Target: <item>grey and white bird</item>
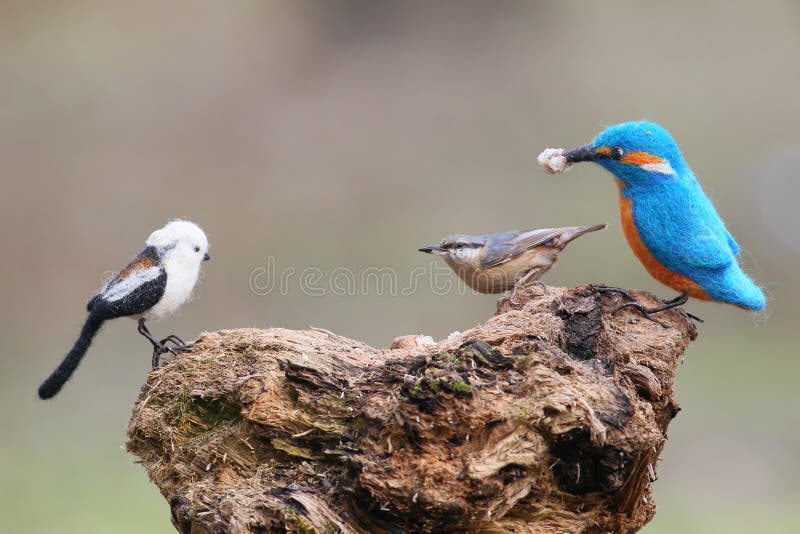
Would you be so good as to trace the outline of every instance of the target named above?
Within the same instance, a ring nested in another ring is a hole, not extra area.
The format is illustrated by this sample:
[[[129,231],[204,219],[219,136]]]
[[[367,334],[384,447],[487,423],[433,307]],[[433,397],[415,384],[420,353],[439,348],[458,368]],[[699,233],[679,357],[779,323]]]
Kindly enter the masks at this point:
[[[423,252],[442,256],[446,262],[469,287],[481,293],[495,294],[505,292],[534,282],[556,262],[558,255],[570,241],[586,233],[604,229],[607,225],[602,224],[590,226],[551,228],[523,231],[512,231],[487,235],[453,235],[445,237],[439,245],[431,245],[418,249]]]
[[[158,365],[160,355],[167,352],[191,351],[192,346],[173,335],[159,341],[152,336],[144,323],[148,319],[158,320],[171,316],[189,299],[198,279],[202,262],[210,259],[208,239],[202,229],[194,223],[183,220],[173,220],[149,236],[142,251],[130,263],[99,290],[87,303],[88,316],[77,341],[56,370],[43,382],[38,391],[40,398],[47,399],[56,395],[72,375],[89,348],[94,337],[107,320],[123,317],[138,319],[138,331],[150,341],[154,348],[153,367]]]

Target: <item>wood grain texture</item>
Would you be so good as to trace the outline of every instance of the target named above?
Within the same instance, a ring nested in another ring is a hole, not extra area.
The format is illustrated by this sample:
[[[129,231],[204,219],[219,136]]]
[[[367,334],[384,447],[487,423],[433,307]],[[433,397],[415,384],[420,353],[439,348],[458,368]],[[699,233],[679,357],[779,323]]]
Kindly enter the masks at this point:
[[[170,505],[176,530],[187,533],[322,532],[368,533],[472,531],[501,533],[636,532],[656,513],[651,488],[669,422],[680,411],[673,395],[673,380],[680,357],[697,332],[682,311],[671,310],[658,316],[670,326],[666,329],[627,310],[614,315],[615,295],[602,295],[585,285],[574,289],[531,288],[518,292],[514,302],[500,300],[497,314],[485,323],[434,345],[412,343],[409,336],[393,350],[377,349],[323,330],[243,329],[202,334],[193,352],[151,372],[135,405],[128,429],[128,450],[137,456]]]

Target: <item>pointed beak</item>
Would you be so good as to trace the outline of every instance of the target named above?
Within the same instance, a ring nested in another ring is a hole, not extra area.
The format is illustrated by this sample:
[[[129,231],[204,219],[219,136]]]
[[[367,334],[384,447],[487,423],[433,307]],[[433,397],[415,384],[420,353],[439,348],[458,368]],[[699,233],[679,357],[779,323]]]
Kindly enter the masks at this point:
[[[571,150],[564,153],[563,156],[568,163],[574,163],[588,161],[594,161],[597,157],[591,145],[587,145]]]
[[[207,261],[211,260],[211,258],[210,254],[206,253],[205,253],[203,257],[203,261]]]
[[[423,253],[442,255],[446,254],[446,250],[439,245],[429,245],[418,250]]]

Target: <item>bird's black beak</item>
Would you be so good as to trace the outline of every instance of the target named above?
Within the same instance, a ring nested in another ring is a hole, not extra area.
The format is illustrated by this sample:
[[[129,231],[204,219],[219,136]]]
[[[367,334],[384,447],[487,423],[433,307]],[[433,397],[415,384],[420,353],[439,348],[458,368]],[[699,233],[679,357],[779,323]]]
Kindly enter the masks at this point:
[[[437,254],[441,255],[446,253],[445,249],[439,245],[430,245],[419,249],[420,252],[431,254]]]
[[[205,253],[203,257],[203,261],[207,261],[211,260],[211,258],[210,254],[206,253]]]
[[[563,156],[568,163],[574,163],[588,161],[594,161],[598,156],[594,152],[592,145],[586,145],[563,153]]]

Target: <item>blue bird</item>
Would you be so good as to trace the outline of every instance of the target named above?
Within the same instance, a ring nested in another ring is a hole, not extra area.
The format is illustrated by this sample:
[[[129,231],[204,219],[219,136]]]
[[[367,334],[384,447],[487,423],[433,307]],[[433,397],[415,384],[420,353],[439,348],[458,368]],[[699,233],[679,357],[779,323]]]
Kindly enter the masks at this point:
[[[592,160],[615,175],[619,190],[620,215],[624,232],[634,253],[653,277],[662,283],[680,292],[679,296],[657,307],[647,308],[637,303],[627,303],[648,314],[682,305],[691,297],[698,299],[732,304],[748,310],[762,310],[766,303],[764,295],[760,289],[742,270],[737,260],[739,246],[722,221],[683,157],[676,142],[666,129],[655,123],[642,121],[623,123],[609,127],[599,134],[591,144],[563,153],[567,164]]]

